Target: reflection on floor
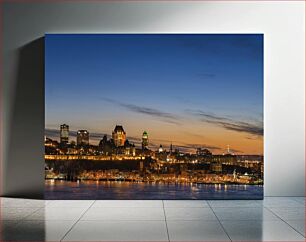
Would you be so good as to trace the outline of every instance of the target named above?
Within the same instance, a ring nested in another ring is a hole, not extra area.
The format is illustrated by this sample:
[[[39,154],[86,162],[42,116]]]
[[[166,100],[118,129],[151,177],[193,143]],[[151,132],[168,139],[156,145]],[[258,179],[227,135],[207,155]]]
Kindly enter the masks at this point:
[[[21,240],[44,241],[243,241],[305,241],[305,197],[265,197],[264,201],[254,200],[211,201],[147,200],[64,200],[37,200],[1,198],[1,212],[0,231],[1,241]]]

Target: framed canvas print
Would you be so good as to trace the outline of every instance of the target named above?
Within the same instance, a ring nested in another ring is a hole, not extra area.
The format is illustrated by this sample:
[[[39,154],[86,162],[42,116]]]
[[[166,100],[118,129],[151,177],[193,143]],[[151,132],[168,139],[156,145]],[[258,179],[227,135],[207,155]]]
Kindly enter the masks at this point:
[[[264,160],[263,155],[263,34],[46,34],[45,39],[45,199],[263,199]]]

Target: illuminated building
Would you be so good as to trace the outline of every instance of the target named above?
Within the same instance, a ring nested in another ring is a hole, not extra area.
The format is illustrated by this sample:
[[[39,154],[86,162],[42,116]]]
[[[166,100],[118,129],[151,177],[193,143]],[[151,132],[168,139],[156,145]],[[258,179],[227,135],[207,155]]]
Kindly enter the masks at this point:
[[[102,140],[99,143],[99,151],[105,155],[109,155],[112,154],[113,148],[112,150],[113,146],[113,140],[107,140],[107,135],[104,135]]]
[[[162,145],[161,144],[158,150],[159,153],[162,153],[163,151]]]
[[[148,137],[148,133],[145,131],[144,130],[142,137],[142,149],[147,149],[148,147],[149,142]]]
[[[135,156],[136,154],[136,150],[135,145],[129,145],[125,147],[125,155],[130,156]]]
[[[82,145],[89,145],[89,132],[86,130],[78,130],[77,135],[77,145],[81,146]]]
[[[49,147],[56,148],[59,146],[58,142],[46,137],[45,140],[45,147]]]
[[[212,162],[210,165],[211,172],[212,171],[216,173],[218,173],[222,172],[222,163]]]
[[[139,168],[141,172],[142,171],[144,170],[144,162],[142,160],[139,164]]]
[[[230,151],[230,145],[227,145],[227,149],[225,154],[228,155],[236,155]],[[224,153],[223,152],[223,154],[224,154]]]
[[[69,140],[69,125],[63,124],[61,125],[60,126],[60,143],[65,143],[67,144]]]
[[[112,136],[114,143],[116,147],[121,147],[125,145],[126,138],[126,134],[122,126],[120,125],[116,125],[116,126],[113,132],[112,131]]]
[[[230,154],[227,154],[223,155],[214,155],[211,157],[211,161],[214,162],[215,162],[226,165],[236,165],[237,163],[237,156],[235,156]]]
[[[210,156],[213,154],[207,149],[197,148],[196,154],[198,155],[196,156]]]

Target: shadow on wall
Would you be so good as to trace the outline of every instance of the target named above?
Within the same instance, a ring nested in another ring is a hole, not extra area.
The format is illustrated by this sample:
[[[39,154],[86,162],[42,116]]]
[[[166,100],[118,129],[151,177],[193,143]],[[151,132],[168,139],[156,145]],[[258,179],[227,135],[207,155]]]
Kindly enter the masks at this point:
[[[2,172],[4,178],[3,185],[3,196],[12,197],[43,198],[44,184],[44,38],[42,37],[27,44],[19,49],[19,59],[16,79],[12,109],[10,112],[10,125],[8,141],[7,160]],[[35,137],[41,137],[39,140]],[[41,191],[39,194],[37,191]]]

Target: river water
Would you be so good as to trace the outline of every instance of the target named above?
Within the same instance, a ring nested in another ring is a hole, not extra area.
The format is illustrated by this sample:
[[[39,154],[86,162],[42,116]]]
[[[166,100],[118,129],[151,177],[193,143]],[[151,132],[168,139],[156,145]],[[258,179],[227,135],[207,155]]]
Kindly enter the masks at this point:
[[[185,184],[141,183],[131,182],[109,181],[85,181],[79,182],[61,181],[45,180],[45,199],[116,199],[143,199],[147,200],[154,199],[263,199],[263,186],[251,185],[225,185],[203,184]]]

